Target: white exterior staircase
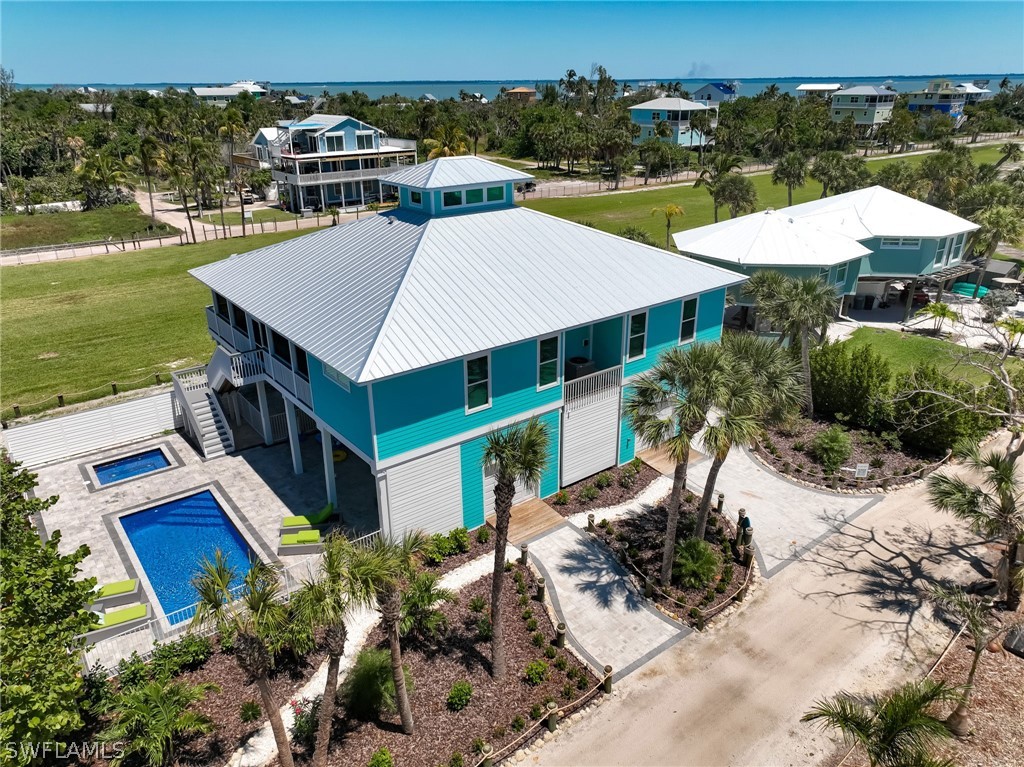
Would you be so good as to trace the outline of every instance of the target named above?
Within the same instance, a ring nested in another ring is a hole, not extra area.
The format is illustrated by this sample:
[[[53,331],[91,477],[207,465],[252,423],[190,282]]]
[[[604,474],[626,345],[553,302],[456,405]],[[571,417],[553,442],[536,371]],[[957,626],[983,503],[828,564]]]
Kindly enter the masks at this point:
[[[223,455],[234,450],[234,442],[230,427],[214,391],[209,387],[205,365],[176,372],[172,374],[175,395],[181,406],[185,416],[185,427],[199,447],[204,457],[208,459]]]

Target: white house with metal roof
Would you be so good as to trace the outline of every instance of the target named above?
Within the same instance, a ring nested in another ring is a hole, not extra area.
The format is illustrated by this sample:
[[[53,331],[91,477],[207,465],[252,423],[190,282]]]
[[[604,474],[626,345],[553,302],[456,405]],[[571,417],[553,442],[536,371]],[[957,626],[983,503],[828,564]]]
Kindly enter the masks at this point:
[[[941,286],[976,269],[963,261],[968,235],[979,228],[976,223],[878,185],[773,211],[760,212],[672,235],[678,250],[687,256],[749,274],[761,269],[771,269],[802,276],[820,272],[821,277],[835,284],[844,297],[844,308],[884,301],[893,282],[909,284],[912,297],[919,283],[928,282]]]
[[[795,88],[798,98],[805,98],[809,96],[815,96],[823,98],[829,98],[836,92],[842,89],[842,83],[802,83]]]
[[[897,95],[895,91],[885,87],[871,86],[857,86],[837,91],[830,96],[831,118],[833,122],[840,122],[850,116],[858,127],[865,133],[871,133],[880,125],[888,122],[891,118]]]
[[[220,107],[224,107],[244,92],[249,93],[254,99],[259,99],[267,95],[268,89],[253,81],[247,80],[233,82],[230,86],[196,86],[191,89],[193,94],[201,101]]]
[[[663,141],[689,147],[699,147],[710,140],[699,131],[691,127],[691,118],[698,113],[710,114],[712,127],[717,126],[718,106],[676,97],[661,97],[630,107],[631,121],[641,129],[634,140],[637,144],[651,138],[658,138]],[[663,122],[669,129],[669,136],[659,136],[658,129]]]
[[[393,534],[416,527],[431,532],[481,525],[493,504],[493,474],[481,462],[485,438],[492,430],[536,416],[549,428],[551,457],[538,487],[520,487],[516,500],[551,495],[560,488],[631,459],[640,446],[621,414],[624,391],[633,377],[651,367],[664,349],[720,338],[726,291],[744,276],[513,204],[514,187],[526,174],[474,157],[439,158],[386,178],[400,190],[399,208],[197,268],[190,272],[211,289],[213,301],[205,316],[217,348],[206,369],[188,373],[188,388],[175,377],[180,401],[198,403],[198,414],[187,408],[189,427],[201,445],[205,430],[252,427],[267,441],[288,439],[295,473],[304,472],[299,445],[303,426],[322,435],[327,496],[345,515],[345,489],[336,487],[331,446],[335,441],[366,466],[377,496],[380,528]],[[219,415],[202,421],[210,402]]]

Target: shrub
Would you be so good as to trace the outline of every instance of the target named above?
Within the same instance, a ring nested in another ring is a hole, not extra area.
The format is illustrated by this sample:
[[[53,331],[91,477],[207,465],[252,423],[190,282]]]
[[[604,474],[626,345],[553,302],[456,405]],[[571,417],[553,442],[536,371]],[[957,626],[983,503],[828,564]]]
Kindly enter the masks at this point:
[[[489,542],[491,533],[490,532],[490,528],[484,525],[477,529],[476,534],[476,538],[477,542],[481,544],[485,544]]]
[[[962,406],[958,402],[985,404],[985,390],[960,380],[949,377],[933,366],[921,365],[911,372],[900,377],[895,388],[901,393],[900,416],[902,440],[905,445],[933,454],[942,453],[964,439],[977,443],[986,434],[998,426],[997,419],[980,414]],[[921,391],[928,389],[948,395],[957,401],[951,401],[937,394]]]
[[[351,670],[345,679],[339,691],[340,698],[348,714],[357,719],[366,720],[373,720],[382,712],[395,712],[395,691],[391,665],[391,658],[389,650],[374,648],[364,648],[358,654]],[[408,667],[404,667],[407,688],[412,689],[413,680]]]
[[[472,747],[473,752],[477,754],[482,754],[485,743],[483,739],[478,737],[473,740]]]
[[[517,601],[519,606],[524,607],[529,604],[530,601],[528,596],[524,593],[520,594]]]
[[[801,452],[806,452],[806,444],[803,440],[793,441],[792,447],[794,451]]]
[[[511,572],[514,568],[514,563],[510,561],[506,560],[504,567],[505,572]]]
[[[571,680],[577,678],[580,674],[579,670],[575,667],[569,667],[565,672],[567,678]]]
[[[811,369],[816,413],[838,419],[841,414],[852,425],[876,431],[891,420],[891,398],[892,373],[888,362],[884,357],[869,346],[851,347],[844,343],[826,343],[818,346],[811,354]]]
[[[731,582],[734,574],[734,568],[731,563],[724,566],[722,573],[722,581],[729,583]]]
[[[530,620],[533,616],[533,611],[530,609],[524,609],[521,614],[521,618],[525,621],[526,620]]]
[[[107,676],[107,671],[102,664],[98,663],[82,676],[83,686],[81,700],[83,713],[96,718],[108,711],[114,696],[113,686]]]
[[[240,720],[244,723],[251,723],[259,720],[262,716],[262,709],[259,703],[253,699],[242,703],[239,711]]]
[[[476,626],[477,638],[482,641],[490,640],[493,636],[493,627],[490,618],[486,616],[482,616],[477,622]]]
[[[715,586],[715,593],[721,594],[725,592],[727,588],[727,583],[723,581],[719,581]]]
[[[628,464],[631,469],[638,473],[643,469],[644,465],[643,460],[639,457],[635,456]]]
[[[566,700],[571,700],[574,694],[574,686],[570,683],[566,683],[562,688],[561,692],[562,696]]]
[[[883,431],[879,438],[886,449],[897,452],[902,449],[902,442],[898,433],[894,431]]]
[[[394,762],[392,754],[386,747],[382,747],[373,754],[367,764],[367,767],[394,767]]]
[[[183,672],[194,670],[200,667],[209,659],[213,652],[212,646],[208,638],[194,635],[186,635],[179,640],[164,644],[158,644],[154,649],[150,664],[154,678],[167,680]]]
[[[513,719],[510,724],[511,729],[515,732],[520,732],[525,729],[525,722],[524,718],[520,715],[516,715]]]
[[[465,553],[469,551],[471,547],[468,530],[464,527],[459,527],[450,531],[448,535],[450,546],[453,550],[453,553]]]
[[[538,626],[538,621],[534,618],[529,618],[526,622],[526,629],[529,631],[535,631]]]
[[[535,720],[539,720],[543,714],[543,710],[540,704],[534,704],[531,708],[529,715],[531,719]]]
[[[563,506],[568,504],[570,500],[569,494],[565,489],[557,491],[554,497],[553,503],[556,505]]]
[[[524,670],[524,679],[530,686],[537,686],[546,680],[548,673],[548,666],[546,662],[542,660],[535,660],[528,664]]]
[[[414,574],[407,588],[403,591],[401,599],[401,613],[399,630],[402,635],[412,634],[421,639],[431,638],[436,639],[448,631],[448,618],[438,609],[438,605],[456,600],[455,593],[449,590],[439,587],[439,576],[433,573],[420,571]]]
[[[467,681],[461,680],[453,683],[446,700],[446,704],[449,710],[456,712],[462,710],[468,706],[472,697],[472,685]]]
[[[137,652],[133,651],[131,655],[127,658],[122,658],[117,667],[117,678],[121,689],[123,690],[142,685],[149,681],[149,669]]]
[[[313,698],[304,698],[290,702],[294,716],[292,731],[293,740],[308,749],[313,747],[318,726],[318,714],[322,696],[317,696]]]
[[[555,647],[551,645],[549,645],[545,648],[544,653],[545,657],[549,659],[553,659],[557,656],[557,651]]]
[[[875,456],[870,460],[869,464],[872,469],[879,469],[883,468],[884,464],[884,459],[880,456]]]
[[[582,487],[578,493],[578,499],[584,503],[594,500],[599,496],[599,490],[592,484],[587,484]]]
[[[595,478],[594,483],[598,489],[604,489],[612,485],[613,479],[612,474],[606,471],[598,474]]]
[[[484,597],[480,596],[475,596],[469,600],[469,609],[475,613],[482,613],[486,607],[487,603]]]
[[[422,555],[424,560],[427,564],[435,566],[441,564],[445,558],[453,553],[448,537],[443,534],[438,533],[431,536],[424,549]]]
[[[555,659],[554,664],[555,668],[561,671],[565,671],[569,666],[567,658],[563,655],[560,655]]]
[[[495,740],[499,740],[505,737],[506,733],[506,728],[500,725],[493,728],[492,733],[492,738]]]
[[[694,620],[697,620],[701,615],[701,611],[696,607],[692,607],[689,611],[689,617]]]
[[[636,482],[637,474],[632,468],[627,466],[620,473],[619,479],[618,481],[621,488],[628,489],[634,486]]]
[[[707,542],[693,538],[688,538],[677,545],[673,574],[683,588],[691,589],[704,587],[713,579],[717,572],[721,561],[719,556]]]
[[[588,680],[585,675],[581,674],[577,679],[576,684],[576,688],[581,691],[586,689],[588,685]]]
[[[464,760],[463,755],[459,752],[454,752],[450,758],[448,763],[448,767],[464,767]]]
[[[850,456],[852,452],[852,442],[848,433],[839,426],[832,426],[815,436],[810,445],[810,452],[817,462],[822,465],[826,473],[834,474]]]
[[[532,634],[531,639],[532,643],[538,648],[544,646],[546,639],[543,633],[538,631]]]

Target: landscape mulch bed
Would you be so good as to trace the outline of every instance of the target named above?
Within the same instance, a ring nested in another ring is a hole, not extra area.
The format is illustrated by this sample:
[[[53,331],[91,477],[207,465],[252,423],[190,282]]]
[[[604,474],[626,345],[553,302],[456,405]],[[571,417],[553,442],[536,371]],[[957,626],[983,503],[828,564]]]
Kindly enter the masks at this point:
[[[469,532],[470,549],[466,552],[447,557],[439,565],[424,564],[424,569],[438,575],[443,575],[466,563],[486,554],[492,553],[494,549],[494,534],[491,530],[486,543],[482,543],[477,539],[478,531],[474,530]]]
[[[588,502],[580,498],[580,491],[584,486],[593,485],[596,475],[584,479],[563,488],[569,499],[568,503],[561,505],[555,503],[555,495],[544,500],[565,518],[579,512],[619,505],[636,497],[662,474],[644,462],[642,464],[633,484],[628,488],[620,486],[620,479],[623,472],[630,464],[626,464],[603,472],[612,476],[612,483],[607,487],[599,490],[598,496]]]
[[[712,510],[704,539],[720,554],[721,564],[718,574],[705,589],[685,589],[673,584],[667,591],[667,596],[658,589],[654,591],[654,602],[694,626],[696,622],[689,614],[690,608],[696,607],[706,613],[727,601],[746,579],[748,570],[738,559],[731,541],[735,528],[731,521],[723,518]],[[660,578],[662,556],[667,522],[666,497],[652,509],[627,515],[605,525],[600,525],[601,519],[596,520],[599,538],[616,553],[620,560],[627,561],[657,584]],[[677,530],[677,541],[684,541],[695,528],[699,496],[684,502]],[[727,581],[722,579],[724,567],[732,564],[732,577]],[[709,593],[714,595],[710,601],[703,601]],[[722,592],[715,588],[720,584],[724,584]]]
[[[851,429],[852,453],[844,465],[852,469],[858,463],[870,464],[875,459],[881,459],[882,466],[870,468],[867,479],[855,480],[852,471],[840,471],[837,487],[841,489],[863,489],[882,487],[884,478],[890,478],[887,487],[894,488],[917,479],[919,470],[936,462],[939,458],[905,451],[896,451],[884,447],[874,435],[863,430]],[[831,488],[831,478],[823,477],[823,469],[809,453],[810,444],[817,435],[835,424],[822,420],[801,419],[783,432],[774,428],[769,430],[768,438],[754,448],[758,457],[780,473],[827,488]]]
[[[376,750],[385,747],[391,751],[396,765],[403,767],[435,767],[448,764],[454,753],[461,753],[467,767],[479,759],[472,746],[477,738],[492,745],[496,751],[520,736],[510,725],[517,715],[523,718],[526,730],[536,723],[530,716],[531,707],[553,699],[560,707],[578,698],[598,684],[595,675],[568,650],[558,650],[558,655],[567,658],[567,671],[559,671],[543,652],[554,640],[555,632],[543,606],[534,600],[535,579],[528,569],[515,566],[525,577],[530,610],[546,640],[541,648],[534,645],[523,617],[513,572],[506,573],[506,586],[503,592],[508,672],[501,682],[490,677],[490,641],[478,639],[476,625],[480,616],[469,609],[469,601],[478,595],[489,603],[491,576],[485,576],[460,590],[458,603],[443,607],[450,624],[449,635],[435,643],[403,642],[403,659],[414,681],[410,701],[416,729],[412,736],[403,735],[399,715],[384,715],[379,722],[348,721],[339,707],[329,764],[337,766],[365,765]],[[450,712],[445,702],[454,681],[468,680],[474,688],[470,704],[460,712]],[[547,680],[534,688],[522,679],[527,663],[541,658],[550,666]],[[380,625],[369,636],[366,647],[389,647]],[[296,748],[296,762],[305,763],[311,756]],[[571,698],[563,696],[563,686],[570,685]],[[568,679],[568,669],[574,669],[575,680]],[[583,679],[583,690],[577,689],[577,679]]]

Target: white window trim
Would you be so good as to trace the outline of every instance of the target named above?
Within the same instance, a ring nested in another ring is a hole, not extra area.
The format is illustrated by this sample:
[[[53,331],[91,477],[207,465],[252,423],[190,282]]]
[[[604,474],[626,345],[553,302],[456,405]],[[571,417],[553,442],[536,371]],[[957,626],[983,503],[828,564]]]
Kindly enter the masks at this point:
[[[351,381],[345,376],[331,366],[326,363],[322,362],[321,363],[324,376],[347,392],[351,392]]]
[[[840,285],[845,285],[848,274],[848,263],[844,263],[836,266],[836,277],[833,284]],[[840,272],[842,276],[840,278]]]
[[[465,189],[443,189],[439,190],[441,193],[441,201],[443,209],[450,209],[466,207],[465,198]],[[457,191],[460,195],[460,203],[450,205],[446,203],[444,198],[446,193],[453,193]]]
[[[825,266],[819,268],[818,278],[827,283],[829,279],[831,272],[831,267]]]
[[[423,192],[418,190],[410,189],[409,192],[409,201],[411,205],[418,207],[423,207]],[[417,194],[421,197],[418,203],[413,198],[413,194]]]
[[[558,386],[561,382],[562,374],[562,367],[561,363],[563,346],[561,334],[554,334],[554,335],[543,337],[537,339],[537,391],[543,391]],[[542,363],[541,356],[541,346],[542,342],[553,338],[556,342],[556,356],[555,360],[556,368],[556,376],[553,382],[545,385],[540,385],[540,368]]]
[[[484,186],[484,204],[493,204],[506,201],[506,187],[505,183],[503,183],[490,186]],[[488,200],[488,191],[493,188],[501,189],[501,198],[498,200]]]
[[[491,408],[493,404],[492,387],[493,371],[491,363],[491,353],[487,352],[484,354],[464,358],[464,390],[465,412],[466,415],[483,411]],[[469,398],[468,361],[479,358],[484,356],[487,361],[487,404],[471,409],[468,402]]]
[[[680,332],[679,345],[689,344],[695,342],[697,337],[697,321],[699,316],[700,306],[700,294],[691,298],[682,300],[681,304],[680,327]],[[685,339],[682,336],[682,325],[684,321],[683,315],[686,303],[692,299],[695,303],[695,307],[693,320],[694,324],[694,329],[692,337]]]
[[[647,349],[647,337],[649,330],[649,312],[646,310],[631,313],[627,315],[626,336],[626,358],[627,362],[643,359],[646,355]],[[631,345],[630,342],[633,337],[631,331],[632,319],[642,314],[645,315],[645,319],[643,337],[643,350],[638,356],[629,356],[629,350]]]
[[[955,241],[952,248],[951,253],[950,261],[958,261],[961,259],[966,238],[966,233],[961,233],[955,237]]]
[[[885,249],[919,249],[921,246],[921,238],[917,238],[881,237],[880,246]]]
[[[948,263],[950,253],[952,249],[951,244],[952,238],[949,237],[939,238],[934,265],[937,266]]]

